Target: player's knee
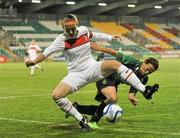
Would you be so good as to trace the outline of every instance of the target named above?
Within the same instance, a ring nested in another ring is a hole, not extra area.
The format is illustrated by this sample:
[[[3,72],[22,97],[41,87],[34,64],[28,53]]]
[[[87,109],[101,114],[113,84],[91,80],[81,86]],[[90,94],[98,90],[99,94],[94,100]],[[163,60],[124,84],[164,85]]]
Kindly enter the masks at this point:
[[[58,85],[54,90],[52,94],[52,98],[55,100],[59,100],[58,99],[66,97],[69,93],[70,91],[68,86],[67,88],[65,84],[64,86],[63,82],[62,84]]]
[[[118,69],[121,65],[121,63],[117,61],[113,60],[112,61],[112,67],[114,70],[118,70]]]
[[[112,103],[116,103],[118,99],[118,97],[116,96],[111,96],[107,99]]]
[[[54,100],[58,100],[59,99],[57,95],[54,93],[52,93],[52,99]]]
[[[54,92],[53,91],[52,96],[53,100],[57,100],[61,98],[63,98],[63,96],[58,93]]]

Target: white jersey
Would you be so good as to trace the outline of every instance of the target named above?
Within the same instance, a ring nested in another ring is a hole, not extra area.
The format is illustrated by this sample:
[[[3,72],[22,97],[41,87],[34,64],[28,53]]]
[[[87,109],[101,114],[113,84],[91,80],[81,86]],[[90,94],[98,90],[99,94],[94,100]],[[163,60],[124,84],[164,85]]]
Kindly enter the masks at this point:
[[[28,54],[30,59],[32,60],[36,58],[37,56],[37,52],[42,50],[41,49],[39,46],[35,45],[30,45],[28,48]]]
[[[93,33],[89,32],[88,28],[84,26],[81,26],[77,28],[78,32],[76,36],[72,38],[68,37],[65,33],[63,34],[58,35],[57,37],[49,47],[45,49],[45,50],[43,53],[45,56],[46,57],[55,52],[60,51],[64,51],[64,53],[68,68],[69,72],[78,72],[83,70],[87,68],[87,66],[89,66],[90,61],[94,60],[91,54],[90,41],[91,38],[94,38],[103,41],[103,40],[108,41],[112,40],[112,36],[102,33]]]

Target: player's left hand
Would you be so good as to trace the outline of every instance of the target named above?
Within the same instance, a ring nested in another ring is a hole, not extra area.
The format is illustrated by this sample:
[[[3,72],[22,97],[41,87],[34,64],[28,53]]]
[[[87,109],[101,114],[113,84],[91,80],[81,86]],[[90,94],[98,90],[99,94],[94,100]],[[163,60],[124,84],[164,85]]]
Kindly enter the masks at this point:
[[[134,93],[129,93],[128,96],[129,101],[135,106],[138,104],[138,99],[135,98]]]
[[[28,60],[27,62],[26,60],[26,65],[27,67],[32,66],[36,65],[35,64],[35,62],[30,60]]]

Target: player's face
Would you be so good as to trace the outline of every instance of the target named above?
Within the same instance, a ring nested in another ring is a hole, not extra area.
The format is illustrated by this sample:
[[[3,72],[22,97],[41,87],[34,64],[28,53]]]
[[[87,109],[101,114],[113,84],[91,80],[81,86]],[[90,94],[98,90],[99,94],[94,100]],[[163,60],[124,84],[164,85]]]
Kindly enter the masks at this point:
[[[77,32],[77,27],[75,22],[68,22],[64,24],[64,29],[67,34],[71,37],[75,36]]]
[[[142,74],[143,75],[147,75],[153,73],[155,71],[154,66],[150,63],[145,64],[147,63],[143,63],[141,67],[140,66],[140,70]]]

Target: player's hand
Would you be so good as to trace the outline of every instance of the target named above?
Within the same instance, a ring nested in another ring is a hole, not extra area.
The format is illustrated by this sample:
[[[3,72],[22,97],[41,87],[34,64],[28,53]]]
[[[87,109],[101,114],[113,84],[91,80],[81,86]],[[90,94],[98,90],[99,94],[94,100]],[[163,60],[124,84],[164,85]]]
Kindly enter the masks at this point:
[[[27,62],[26,60],[26,65],[27,67],[32,66],[36,65],[35,64],[35,62],[30,60],[28,60]]]
[[[138,99],[135,98],[134,93],[129,93],[128,96],[129,101],[135,106],[138,104]]]
[[[114,36],[112,39],[112,40],[121,41],[121,40],[120,36]]]

